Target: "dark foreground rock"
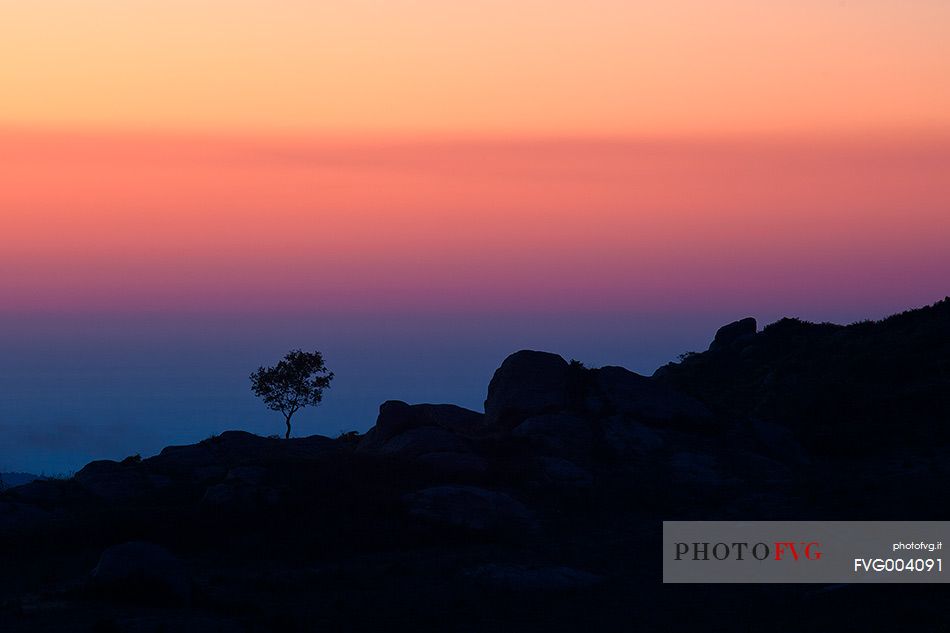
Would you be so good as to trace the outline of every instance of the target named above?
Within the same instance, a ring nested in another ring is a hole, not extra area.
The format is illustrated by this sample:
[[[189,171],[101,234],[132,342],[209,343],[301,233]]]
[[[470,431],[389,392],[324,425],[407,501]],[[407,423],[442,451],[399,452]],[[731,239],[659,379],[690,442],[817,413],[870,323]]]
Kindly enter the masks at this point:
[[[759,330],[749,318],[721,328],[710,348],[646,377],[619,367],[590,368],[546,352],[519,351],[503,361],[489,384],[484,414],[445,404],[383,403],[375,426],[365,434],[278,440],[233,430],[195,444],[169,447],[154,457],[92,462],[70,479],[39,481],[0,492],[0,631],[247,631],[378,630],[499,631],[879,630],[897,619],[902,630],[930,630],[945,616],[938,586],[847,587],[662,585],[658,550],[663,519],[945,519],[950,492],[950,301],[876,322],[842,326],[783,320]]]
[[[113,598],[135,600],[148,604],[188,603],[192,594],[189,575],[183,563],[167,549],[156,544],[144,542],[129,542],[107,548],[102,554],[96,567],[91,574],[90,585],[96,591]]]
[[[515,530],[529,529],[532,524],[532,513],[520,502],[503,492],[488,490],[472,486],[435,486],[418,491],[406,496],[409,515],[441,526],[459,528],[476,532]]]
[[[565,566],[532,567],[508,564],[488,564],[466,570],[465,575],[469,578],[496,589],[514,592],[561,592],[592,588],[604,580],[600,576]]]

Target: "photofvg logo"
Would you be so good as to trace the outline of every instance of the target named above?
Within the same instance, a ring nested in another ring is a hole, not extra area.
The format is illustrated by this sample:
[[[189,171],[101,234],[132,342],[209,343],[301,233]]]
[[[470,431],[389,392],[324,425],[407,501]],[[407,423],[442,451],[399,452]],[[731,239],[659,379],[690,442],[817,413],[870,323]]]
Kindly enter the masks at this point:
[[[779,561],[789,559],[794,561],[805,560],[820,560],[822,555],[819,541],[776,541],[771,544],[764,542],[751,543],[745,542],[696,542],[675,542],[675,560],[680,561],[686,556],[695,561],[707,561],[712,560],[721,561],[733,558],[738,561],[746,560],[750,558],[760,561],[774,560]]]
[[[669,583],[828,583],[875,582],[898,583],[949,582],[942,572],[942,539],[950,530],[950,522],[737,522],[669,521],[663,523],[663,581]]]

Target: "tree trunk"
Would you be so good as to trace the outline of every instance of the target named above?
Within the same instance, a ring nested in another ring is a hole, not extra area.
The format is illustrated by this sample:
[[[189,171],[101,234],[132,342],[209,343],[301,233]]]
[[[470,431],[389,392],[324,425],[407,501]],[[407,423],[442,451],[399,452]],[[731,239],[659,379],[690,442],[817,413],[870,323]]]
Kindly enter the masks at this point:
[[[290,438],[291,430],[291,422],[290,422],[292,414],[287,416],[286,417],[286,423],[287,431],[286,429],[285,439],[289,439]]]

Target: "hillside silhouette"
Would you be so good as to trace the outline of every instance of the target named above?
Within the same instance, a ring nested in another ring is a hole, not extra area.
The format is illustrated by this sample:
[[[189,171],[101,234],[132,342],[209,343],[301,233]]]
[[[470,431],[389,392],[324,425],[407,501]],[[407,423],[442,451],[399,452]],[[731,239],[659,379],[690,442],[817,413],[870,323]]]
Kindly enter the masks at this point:
[[[545,630],[748,630],[765,621],[775,631],[877,628],[899,617],[904,629],[944,618],[942,596],[934,586],[662,586],[659,549],[661,521],[675,519],[946,520],[950,471],[950,300],[881,320],[844,326],[783,319],[760,330],[752,318],[721,327],[708,349],[644,376],[619,367],[590,368],[552,353],[524,349],[507,357],[489,380],[484,414],[449,404],[382,403],[375,425],[367,433],[282,440],[232,430],[193,445],[167,447],[157,456],[91,462],[69,479],[39,480],[0,494],[0,628],[4,631],[75,631]]]
[[[809,441],[813,451],[844,455],[879,450],[892,451],[895,446],[918,447],[950,440],[950,388],[950,299],[930,306],[901,313],[880,321],[867,321],[844,326],[827,323],[816,324],[786,317],[755,333],[755,320],[747,319],[721,328],[708,352],[687,355],[681,363],[667,365],[656,372],[653,377],[697,398],[727,417],[773,421],[791,429],[800,441]],[[888,442],[879,441],[884,433],[891,436]]]
[[[0,472],[0,490],[28,483],[40,478],[40,476],[31,473],[19,472]]]

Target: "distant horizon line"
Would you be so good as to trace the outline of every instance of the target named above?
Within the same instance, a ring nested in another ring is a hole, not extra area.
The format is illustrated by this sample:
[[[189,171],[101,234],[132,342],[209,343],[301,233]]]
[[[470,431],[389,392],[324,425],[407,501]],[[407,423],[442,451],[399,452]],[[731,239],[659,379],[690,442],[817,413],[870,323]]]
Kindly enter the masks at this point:
[[[94,308],[69,311],[52,307],[46,310],[32,309],[19,311],[13,310],[0,310],[0,319],[47,318],[103,319],[108,317],[149,319],[190,318],[218,319],[224,316],[243,318],[278,319],[304,319],[320,317],[379,318],[407,318],[411,319],[448,317],[455,318],[467,316],[480,319],[485,317],[532,318],[542,315],[567,318],[588,316],[622,318],[626,317],[647,318],[669,313],[673,310],[650,311],[646,310],[623,309],[585,310],[581,309],[552,311],[543,307],[519,310],[488,309],[481,311],[459,308],[455,309],[447,308],[423,311],[406,308],[327,310],[303,310],[281,313],[269,312],[265,310],[197,309],[176,308],[172,309],[146,309],[126,311]],[[734,310],[716,309],[700,312],[692,308],[682,307],[691,316],[705,318],[721,318],[724,312],[736,313],[735,319],[751,317],[764,321],[772,318],[776,321],[787,318],[816,323],[827,323],[845,326],[866,321],[880,321],[905,312],[931,307],[945,301],[950,301],[950,293],[925,302],[916,302],[904,308],[884,309],[886,315],[879,317],[869,316],[846,322],[822,321],[812,321],[808,318],[785,312],[779,317],[760,317],[749,310],[740,314]]]

